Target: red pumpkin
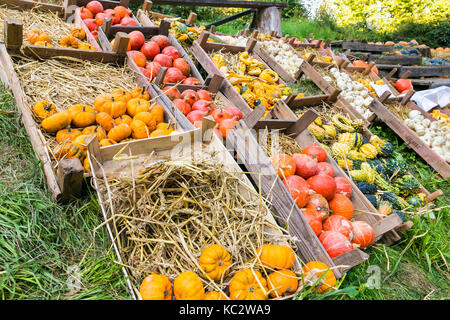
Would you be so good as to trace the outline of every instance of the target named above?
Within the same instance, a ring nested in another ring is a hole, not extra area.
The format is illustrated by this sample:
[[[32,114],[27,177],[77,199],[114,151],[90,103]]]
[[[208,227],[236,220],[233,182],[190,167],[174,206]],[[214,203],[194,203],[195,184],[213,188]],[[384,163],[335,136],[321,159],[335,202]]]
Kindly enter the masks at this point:
[[[292,157],[296,165],[296,174],[301,177],[306,179],[316,174],[317,168],[317,162],[316,158],[310,157],[309,155],[297,153],[292,155]]]
[[[214,108],[211,102],[209,101],[203,100],[201,99],[197,101],[192,105],[192,110],[199,110],[203,112],[203,113],[207,112],[209,115],[213,110]]]
[[[296,175],[292,175],[283,180],[284,184],[299,208],[304,207],[308,202],[309,190],[309,186],[304,179]]]
[[[160,53],[160,49],[157,43],[153,41],[150,41],[143,44],[140,50],[146,57],[149,60],[153,60],[155,56],[159,54]]]
[[[95,14],[95,21],[97,25],[98,26],[102,26],[105,18],[109,17],[111,16],[109,16],[103,12],[102,12]],[[87,18],[85,19],[90,19],[88,18]]]
[[[322,230],[322,225],[321,221],[318,217],[318,213],[313,209],[301,209],[301,213],[302,213],[305,219],[312,229],[314,233],[318,236],[321,234]]]
[[[354,210],[353,205],[351,201],[347,196],[340,194],[336,194],[330,202],[329,200],[329,206],[331,210],[333,215],[339,215],[343,216],[349,220],[352,218]]]
[[[169,46],[170,42],[168,37],[163,35],[156,35],[151,38],[151,41],[155,41],[159,46],[162,49],[167,48],[165,47]]]
[[[164,54],[158,54],[154,57],[153,62],[158,62],[161,66],[169,68],[170,66],[171,68],[173,64],[173,60],[172,57],[168,56]]]
[[[151,80],[153,80],[157,75],[161,66],[158,62],[153,62],[155,61],[147,63],[146,68],[148,71],[151,77]]]
[[[210,92],[206,90],[202,89],[200,90],[198,90],[197,93],[198,98],[204,100],[208,101],[212,101],[212,97]]]
[[[181,94],[177,88],[167,86],[162,89],[162,90],[166,95],[167,96],[168,96],[170,100],[181,99]]]
[[[88,9],[94,16],[98,13],[102,12],[104,9],[102,4],[98,1],[91,1],[86,5],[86,9]]]
[[[94,18],[94,14],[88,9],[84,7],[81,7],[79,10],[79,12],[81,19],[92,19]]]
[[[335,177],[336,187],[336,194],[342,194],[350,198],[352,194],[352,189],[351,185],[348,181],[348,180],[342,177]]]
[[[237,107],[233,106],[229,106],[224,109],[232,115],[232,117],[237,117],[238,120],[242,119],[243,115],[242,113]]]
[[[120,20],[120,25],[125,26],[137,26],[137,25],[136,21],[132,18],[128,16],[126,16]]]
[[[173,101],[174,105],[186,116],[187,114],[191,112],[191,108],[190,104],[185,101],[186,100],[180,99],[176,99],[174,100]]]
[[[328,218],[330,210],[329,209],[328,201],[321,195],[316,193],[309,196],[309,199],[306,208],[308,208],[316,210],[321,218],[321,220],[324,220]]]
[[[318,162],[322,162],[326,161],[327,157],[327,153],[326,153],[325,149],[316,144],[312,144],[304,149],[301,154],[305,154],[317,159]]]
[[[352,64],[353,66],[358,67],[365,67],[369,65],[365,62],[366,61],[361,60],[355,60]]]
[[[144,54],[139,51],[134,50],[128,51],[131,58],[136,64],[139,67],[145,67],[146,65],[147,60]]]
[[[211,115],[216,123],[218,123],[222,121],[223,120],[227,119],[231,119],[232,118],[231,114],[230,114],[224,109],[215,109],[211,114]]]
[[[237,122],[237,119],[233,118],[231,119],[226,119],[220,122],[219,125],[219,129],[221,134],[225,139],[226,137],[228,132],[233,129]]]
[[[181,54],[179,52],[175,47],[171,46],[167,46],[166,48],[165,46],[161,53],[169,56],[172,57],[173,60],[175,60],[179,58],[181,58]]]
[[[140,50],[143,45],[145,42],[145,38],[144,34],[140,31],[135,30],[135,31],[130,32],[128,35],[130,39],[131,47],[132,50]]]
[[[271,157],[271,163],[275,170],[278,174],[280,178],[284,179],[290,176],[295,174],[296,170],[296,166],[295,162],[292,157],[286,154],[276,154]]]
[[[353,236],[352,243],[354,244],[361,249],[367,248],[369,246],[373,243],[374,239],[374,233],[373,229],[367,222],[361,221],[355,221],[352,223],[353,229]]]
[[[325,199],[330,200],[334,198],[336,190],[336,184],[334,178],[327,175],[316,175],[307,179],[307,183],[309,184],[311,189],[317,193],[318,193],[325,197]]]
[[[193,105],[196,101],[200,100],[199,99],[196,92],[194,90],[190,89],[183,91],[181,95],[183,99],[189,103],[191,105]]]
[[[183,82],[183,84],[190,85],[201,85],[201,82],[197,79],[193,77],[190,77],[186,78]]]
[[[331,215],[331,216],[327,218],[323,224],[323,230],[326,231],[334,231],[343,234],[347,239],[351,240],[353,237],[352,231],[353,227],[351,222],[349,220],[342,216],[336,215]]]
[[[173,67],[169,67],[164,77],[163,82],[166,83],[176,83],[180,82],[185,79],[185,77],[182,72],[178,69]]]
[[[114,7],[113,11],[119,18],[120,19],[124,18],[130,15],[132,13],[125,7],[120,5],[115,7]]]
[[[186,60],[182,58],[176,58],[173,63],[173,67],[174,67],[180,70],[183,74],[183,75],[188,76],[190,73],[190,67]]]
[[[91,32],[91,33],[95,40],[99,39],[98,38],[98,31],[96,30],[92,31]]]
[[[145,68],[141,67],[139,67],[140,70],[144,76],[148,79],[150,79],[151,75],[149,71]]]
[[[85,19],[83,20],[85,24],[89,30],[89,31],[93,32],[91,31],[97,30],[99,26],[97,24],[95,19]]]
[[[325,231],[320,235],[319,239],[327,252],[332,259],[344,253],[351,251],[353,247],[349,240],[345,236],[338,232],[334,231]]]
[[[412,83],[411,80],[403,79],[399,79],[395,82],[395,86],[399,92],[402,92],[406,90],[410,90],[413,89]]]
[[[199,110],[193,110],[195,111],[191,111],[187,116],[187,119],[192,123],[195,125],[196,123],[201,125],[201,120],[207,115],[206,113]]]
[[[323,174],[327,175],[331,177],[334,177],[334,170],[331,164],[330,164],[326,162],[319,162],[317,165],[317,169],[316,174]]]

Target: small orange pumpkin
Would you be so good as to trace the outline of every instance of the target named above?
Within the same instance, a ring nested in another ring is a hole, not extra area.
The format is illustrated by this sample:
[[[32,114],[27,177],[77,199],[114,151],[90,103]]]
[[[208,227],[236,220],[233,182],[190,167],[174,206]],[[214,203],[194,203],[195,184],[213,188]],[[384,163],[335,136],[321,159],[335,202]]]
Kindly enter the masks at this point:
[[[336,279],[333,273],[326,264],[318,261],[311,261],[304,265],[302,269],[305,277],[309,278],[312,283],[316,283],[322,276],[322,278],[319,283],[320,287],[317,290],[318,293],[323,293],[328,291],[333,288],[336,284]]]
[[[110,145],[117,144],[117,142],[111,139],[103,139],[99,142],[99,146],[102,147],[108,146]]]
[[[114,127],[110,129],[108,133],[108,138],[113,140],[116,141],[120,141],[130,136],[132,132],[132,129],[127,124],[123,123],[117,126],[112,121],[113,126]]]
[[[74,37],[79,39],[80,40],[84,40],[86,38],[86,34],[83,28],[79,27],[72,27],[70,31],[71,35]]]
[[[67,141],[71,141],[76,140],[74,139],[83,133],[76,129],[73,129],[69,127],[70,128],[59,130],[56,134],[56,140],[58,143],[62,143]]]
[[[289,246],[279,245],[275,245],[267,244],[257,249],[257,259],[265,266],[276,269],[288,269],[292,267],[294,263],[295,259],[295,254],[293,250]]]
[[[94,126],[90,126],[83,129],[82,134],[89,135],[96,135],[96,136],[99,142],[100,141],[107,138],[107,134],[105,130],[101,126],[93,125]]]
[[[70,48],[77,49],[79,44],[77,39],[75,37],[71,36],[66,36],[62,38],[61,37],[60,44],[62,48]]]
[[[157,129],[152,132],[151,133],[149,137],[156,137],[165,136],[169,134],[165,131],[167,130]]]
[[[141,139],[148,138],[149,136],[149,131],[147,127],[143,121],[139,120],[133,120],[130,125],[129,127],[132,129],[132,137],[136,139]]]
[[[146,88],[138,88],[140,87],[132,89],[130,93],[132,98],[137,98],[146,100],[150,100],[150,96],[147,89],[146,91]]]
[[[55,105],[51,103],[46,100],[42,100],[36,102],[33,107],[33,111],[35,114],[41,121],[46,118],[58,112]]]
[[[132,117],[134,117],[137,113],[150,111],[149,110],[150,108],[150,104],[148,100],[137,98],[132,98],[134,99],[130,99],[127,103],[127,107],[126,109],[128,114]]]
[[[199,263],[202,269],[206,274],[210,278],[217,281],[221,280],[223,275],[227,273],[231,264],[231,257],[227,250],[222,246],[214,244],[207,247],[203,250],[199,259]]]
[[[150,132],[154,131],[156,128],[156,120],[154,115],[149,112],[138,112],[133,118],[133,120],[140,120],[144,122],[147,126]]]
[[[142,300],[172,300],[172,286],[169,280],[165,275],[159,274],[151,274],[146,277],[141,284],[139,292],[141,296]]]
[[[109,114],[114,118],[116,118],[122,115],[124,115],[127,109],[127,105],[124,101],[120,100],[119,100],[115,97],[111,95],[101,95],[103,96],[98,96],[94,101],[94,106],[97,111],[101,112],[105,112]]]
[[[115,100],[117,100],[122,101],[126,103],[132,98],[131,93],[126,90],[122,89],[115,89],[111,94]]]
[[[91,172],[90,167],[90,165],[88,157],[85,157],[83,164],[83,166],[84,172],[88,173]]]
[[[268,296],[268,292],[267,283],[259,271],[252,269],[243,269],[235,274],[232,279],[229,285],[230,298],[233,300],[266,300]]]
[[[205,296],[205,291],[201,280],[197,274],[188,271],[182,273],[175,279],[174,284],[174,293],[176,300],[203,300]]]
[[[293,271],[289,270],[280,270],[272,273],[268,275],[267,279],[268,287],[271,291],[270,296],[275,298],[280,297],[286,293],[290,294],[295,292],[298,287],[298,280],[296,275]]]
[[[124,114],[126,115],[122,115],[114,119],[115,124],[118,125],[122,123],[126,123],[126,124],[130,125],[133,119],[128,115]]]
[[[78,48],[79,50],[96,51],[97,49],[95,47],[88,43],[81,43]]]
[[[58,161],[64,158],[68,158],[70,159],[75,158],[79,158],[81,161],[85,155],[85,153],[83,149],[76,145],[71,141],[69,141],[59,145],[53,149],[53,153]]]
[[[66,128],[70,125],[71,119],[70,114],[67,112],[58,112],[44,119],[41,123],[42,128],[46,131],[51,133],[56,132],[62,129]]]
[[[52,47],[54,46],[49,43],[50,42],[44,41],[38,41],[33,44],[36,46]]]
[[[87,146],[88,144],[85,139],[93,135],[82,135],[84,134],[77,136],[73,142],[72,143],[77,146],[81,149],[83,150],[87,149]]]
[[[114,122],[113,118],[108,113],[104,112],[98,112],[96,116],[96,122],[104,129],[108,132],[109,131],[113,128]]]
[[[350,199],[346,196],[342,194],[336,194],[333,198],[329,203],[330,208],[332,212],[332,214],[340,215],[350,220],[353,215],[354,210],[353,205]]]
[[[82,128],[92,125],[96,120],[96,116],[95,111],[91,107],[83,105],[81,110],[77,112],[72,112],[71,114],[72,120],[71,124],[75,127]]]
[[[230,300],[224,293],[216,291],[209,291],[205,296],[204,300]]]
[[[50,42],[51,41],[48,35],[44,32],[38,29],[31,29],[27,34],[27,38],[31,44],[34,44],[39,41],[48,42]]]

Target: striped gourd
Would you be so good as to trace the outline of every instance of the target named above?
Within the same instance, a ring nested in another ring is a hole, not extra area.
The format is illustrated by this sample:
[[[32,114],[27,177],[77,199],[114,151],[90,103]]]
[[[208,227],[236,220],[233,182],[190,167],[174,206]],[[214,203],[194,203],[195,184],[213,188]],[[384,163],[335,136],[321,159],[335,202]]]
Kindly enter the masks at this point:
[[[352,149],[354,150],[350,150],[348,154],[348,157],[359,161],[366,161],[367,159],[367,157],[363,154],[362,153],[357,151],[358,150]]]
[[[336,142],[331,146],[331,150],[333,155],[338,158],[342,158],[346,156],[350,150],[350,148],[347,144]]]
[[[369,143],[367,144],[365,144],[360,147],[359,152],[360,152],[368,159],[372,159],[376,157],[378,153],[378,152],[375,146]]]

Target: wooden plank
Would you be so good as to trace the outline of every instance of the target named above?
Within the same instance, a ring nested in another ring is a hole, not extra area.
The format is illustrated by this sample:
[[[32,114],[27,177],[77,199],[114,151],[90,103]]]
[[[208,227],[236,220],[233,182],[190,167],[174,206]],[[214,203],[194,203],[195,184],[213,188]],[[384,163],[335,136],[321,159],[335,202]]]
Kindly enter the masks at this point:
[[[441,76],[446,75],[450,75],[450,66],[401,66],[399,72],[399,76],[401,77],[406,73],[409,71],[410,73],[409,77],[413,78],[428,77]]]
[[[257,107],[256,107],[244,120],[247,127],[249,128],[253,128],[256,123],[261,119],[265,112],[265,107],[261,105]]]
[[[312,110],[307,110],[292,126],[288,127],[285,131],[285,134],[289,136],[296,136],[298,135],[306,129],[318,116],[316,112]]]
[[[402,224],[403,222],[400,217],[396,214],[390,214],[373,225],[372,226],[376,238],[396,228]]]
[[[128,46],[130,39],[126,33],[122,32],[118,32],[115,36],[114,44],[112,47],[112,52],[116,53],[117,54],[126,54],[128,47]]]
[[[380,120],[384,122],[404,141],[405,145],[412,149],[440,174],[445,178],[450,178],[450,167],[447,162],[443,159],[426,144],[415,132],[410,129],[388,109],[382,105],[376,98],[369,106],[370,110],[374,112]]]
[[[279,75],[283,81],[288,82],[295,82],[296,80],[294,77],[278,64],[275,60],[267,51],[263,49],[260,43],[258,43],[254,48],[253,52],[257,55],[274,71]]]
[[[284,130],[296,123],[296,121],[294,120],[290,120],[270,119],[260,119],[253,127],[249,127],[249,128],[257,130],[266,128],[270,130]]]
[[[83,179],[83,167],[78,157],[73,159],[64,159],[58,162],[58,167],[56,173],[56,178],[59,185],[62,193],[60,198],[61,202],[66,202],[70,200],[72,196],[79,197],[81,194]]]
[[[285,101],[287,105],[291,108],[298,108],[306,106],[311,106],[319,104],[322,102],[328,102],[329,100],[329,95],[323,94],[325,95],[308,96],[299,98],[295,98],[291,100],[290,102],[286,101]]]
[[[385,45],[370,45],[366,43],[358,42],[354,42],[344,41],[342,44],[342,48],[345,49],[349,49],[353,51],[361,51],[380,52],[393,52],[393,46]]]
[[[52,4],[39,2],[28,0],[0,0],[0,5],[6,5],[9,7],[17,9],[26,10],[37,8],[42,11],[49,11],[57,13],[62,16],[64,13],[64,7],[59,5]]]
[[[287,3],[279,2],[272,2],[250,1],[241,1],[219,0],[183,0],[183,6],[204,6],[213,7],[236,8],[255,8],[257,9],[270,7],[274,6],[276,7],[283,8],[287,7]],[[153,0],[153,4],[166,5],[179,5],[180,0]]]
[[[4,18],[4,39],[7,49],[15,50],[21,48],[23,41],[23,24],[22,20],[15,18],[9,17]]]
[[[394,65],[416,65],[421,63],[422,61],[422,57],[420,56],[410,56],[400,55],[402,56],[394,55],[369,55],[369,59],[370,61],[374,61],[377,65],[379,64]]]
[[[344,266],[339,270],[343,273],[347,271],[353,267],[364,262],[365,261],[369,259],[369,255],[366,253],[358,249],[354,249],[337,257],[333,259],[333,263],[337,266]]]

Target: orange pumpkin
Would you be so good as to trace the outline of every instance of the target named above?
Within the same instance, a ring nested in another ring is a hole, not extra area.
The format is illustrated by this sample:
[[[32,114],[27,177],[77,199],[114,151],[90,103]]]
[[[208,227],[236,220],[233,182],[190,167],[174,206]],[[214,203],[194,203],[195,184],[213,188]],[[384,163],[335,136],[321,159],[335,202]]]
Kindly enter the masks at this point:
[[[51,133],[56,132],[62,129],[66,128],[70,125],[71,119],[70,115],[67,111],[65,112],[58,112],[44,119],[41,123],[42,128],[46,131]]]
[[[81,40],[84,40],[86,38],[86,34],[83,28],[79,27],[72,27],[70,31],[70,32],[72,36]]]
[[[317,293],[324,293],[328,291],[333,288],[336,284],[336,279],[333,273],[326,264],[318,261],[311,261],[304,265],[302,269],[304,274],[304,278],[309,278],[310,283],[314,284],[315,286],[320,285],[317,290]],[[320,282],[317,281],[321,278]]]
[[[321,216],[322,220],[325,220],[329,215],[330,210],[329,209],[328,201],[320,194],[314,194],[309,196],[309,199],[307,205],[306,203],[306,208],[310,209],[314,209],[318,212],[319,216]]]
[[[77,49],[79,44],[77,39],[75,37],[71,36],[66,36],[62,38],[61,37],[60,44],[62,48],[72,48]]]
[[[114,118],[116,118],[122,115],[124,115],[127,109],[127,103],[122,100],[118,100],[117,97],[111,95],[110,97],[109,95],[107,100],[105,96],[103,96],[97,97],[94,101],[94,106],[98,112],[105,112],[109,114]]]
[[[96,119],[95,117],[96,115],[94,110],[88,106],[83,105],[81,110],[77,112],[72,112],[71,114],[72,120],[71,124],[75,127],[82,128],[86,127],[95,123]]]
[[[150,113],[154,115],[157,124],[164,122],[164,109],[161,105],[155,104],[153,105],[152,105],[150,109]]]
[[[102,139],[99,143],[100,147],[103,147],[115,144],[117,144],[117,142],[111,139]]]
[[[130,125],[129,127],[131,128],[132,132],[132,137],[136,139],[141,139],[148,138],[149,136],[149,131],[147,127],[143,121],[139,120],[133,120]]]
[[[342,216],[349,220],[350,220],[353,215],[354,210],[353,205],[350,199],[344,195],[340,194],[336,194],[332,200],[329,203],[330,208],[333,214]]]
[[[252,269],[245,269],[236,273],[233,277],[229,285],[230,298],[233,300],[266,300],[268,296],[268,292],[267,283],[259,271]]]
[[[104,129],[108,132],[112,129],[114,125],[114,121],[110,114],[109,114],[105,112],[98,112],[96,116],[96,122]]]
[[[150,100],[150,94],[149,96],[148,89],[147,91],[145,87],[141,88],[137,87],[139,88],[134,88],[130,93],[132,98],[137,98],[146,100]]]
[[[134,117],[137,113],[150,111],[149,110],[151,105],[150,104],[148,100],[137,98],[132,98],[134,99],[130,99],[127,103],[127,113],[132,117]]]
[[[76,129],[73,129],[69,127],[70,128],[59,130],[56,134],[56,140],[58,143],[62,143],[67,141],[71,141],[76,140],[74,139],[83,133]]]
[[[353,230],[353,234],[352,243],[361,249],[365,249],[373,243],[375,237],[373,228],[366,222],[364,221],[354,221],[353,223],[352,221]]]
[[[89,173],[87,172],[91,172],[90,167],[90,165],[88,157],[85,157],[84,161],[83,162],[83,166],[84,172]]]
[[[175,279],[174,284],[174,293],[176,300],[203,300],[205,296],[205,291],[201,280],[197,274],[188,271],[182,273]]]
[[[272,273],[268,275],[267,279],[268,287],[271,291],[270,296],[275,298],[280,297],[286,293],[290,294],[295,292],[298,287],[298,280],[296,275],[293,271],[289,270],[280,270]]]
[[[50,42],[44,41],[38,41],[33,44],[36,46],[52,47],[54,46],[49,43]]]
[[[41,121],[46,118],[58,112],[55,105],[46,100],[42,100],[36,102],[33,107],[33,111],[34,113]]]
[[[224,274],[228,273],[231,262],[231,257],[227,250],[222,246],[214,244],[207,247],[203,250],[201,255],[199,259],[199,263],[202,269],[206,274],[210,278],[217,281],[221,280]]]
[[[87,149],[88,142],[87,144],[86,140],[87,138],[93,136],[91,135],[83,135],[83,134],[79,136],[74,139],[73,144],[77,146],[81,149],[83,150]]]
[[[122,89],[117,89],[113,91],[111,95],[112,95],[115,100],[117,100],[122,101],[126,103],[132,98],[131,93],[126,90]]]
[[[265,266],[276,269],[288,269],[292,267],[294,263],[295,259],[295,253],[290,247],[282,245],[275,245],[267,244],[264,245],[256,251],[257,259]]]
[[[284,179],[296,173],[296,165],[292,157],[286,154],[277,154],[273,156],[272,155],[271,161],[272,165],[275,169],[280,178]]]
[[[105,130],[101,126],[93,125],[94,126],[90,126],[83,129],[82,134],[89,135],[96,135],[96,136],[99,142],[100,141],[107,138],[107,134]]]
[[[120,141],[130,136],[132,132],[132,129],[127,124],[123,123],[117,126],[112,122],[114,127],[110,129],[108,133],[108,138],[113,140],[116,141]]]
[[[139,292],[142,300],[172,300],[172,286],[169,280],[165,275],[159,274],[151,274],[146,277],[141,284]]]
[[[138,112],[133,118],[133,120],[140,120],[144,122],[147,126],[150,132],[154,131],[156,128],[156,120],[154,115],[149,112]]]
[[[70,158],[68,159],[76,158],[83,159],[85,155],[85,153],[83,149],[76,145],[71,141],[69,141],[59,145],[53,149],[53,153],[58,161],[64,158]]]
[[[115,119],[114,120],[115,124],[118,125],[122,123],[126,123],[126,124],[130,125],[133,119],[128,115],[124,114],[126,115],[122,115]]]
[[[51,41],[48,35],[44,32],[40,30],[36,29],[32,29],[27,33],[27,37],[28,41],[32,44],[34,44],[39,41],[48,42],[48,43]]]
[[[93,46],[88,43],[81,43],[78,48],[80,50],[96,51],[97,49]]]

